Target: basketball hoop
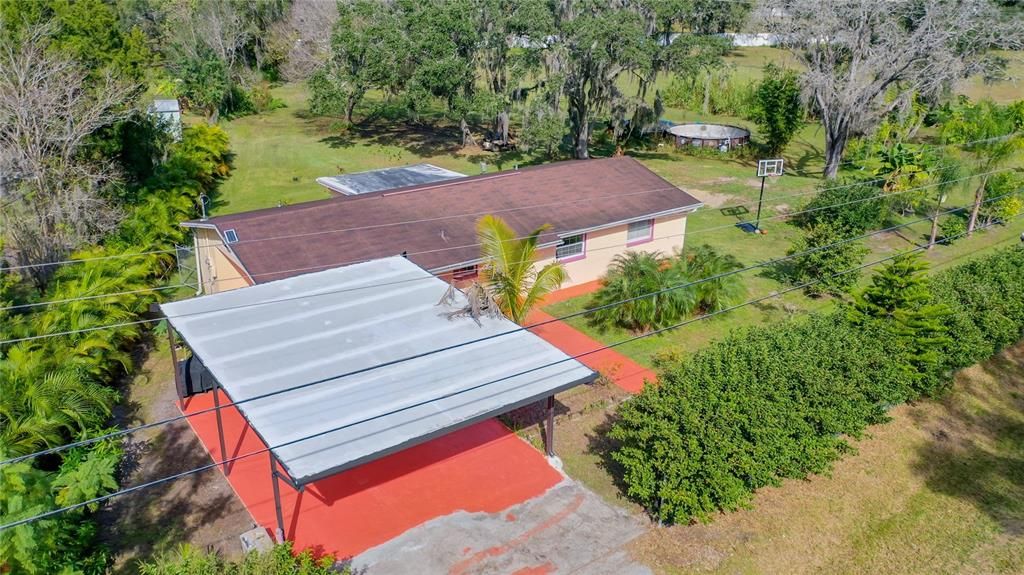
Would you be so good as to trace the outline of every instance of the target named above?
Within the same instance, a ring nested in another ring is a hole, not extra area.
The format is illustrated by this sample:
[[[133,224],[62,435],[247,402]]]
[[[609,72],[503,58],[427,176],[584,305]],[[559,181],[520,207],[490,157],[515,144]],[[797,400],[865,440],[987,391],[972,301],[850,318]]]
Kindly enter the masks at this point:
[[[759,160],[757,174],[761,179],[761,183],[758,204],[756,220],[753,228],[753,232],[761,234],[766,233],[760,228],[759,224],[763,199],[765,181],[767,177],[777,177],[783,175],[783,168],[784,160],[780,158],[778,159],[767,159]]]

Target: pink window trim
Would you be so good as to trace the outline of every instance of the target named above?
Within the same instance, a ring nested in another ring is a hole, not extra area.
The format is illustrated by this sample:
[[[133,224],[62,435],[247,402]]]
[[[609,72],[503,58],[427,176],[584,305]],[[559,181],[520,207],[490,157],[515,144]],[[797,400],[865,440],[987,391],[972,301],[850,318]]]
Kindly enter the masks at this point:
[[[555,248],[555,261],[559,263],[569,263],[585,259],[587,250],[587,234],[586,233],[577,235],[582,235],[583,239],[582,243],[583,249],[582,253],[564,258],[558,258],[557,253],[557,245]]]
[[[655,221],[654,219],[646,220],[646,221],[650,222],[650,232],[647,238],[641,239],[626,243],[626,247],[630,247],[647,243],[654,241],[654,229]],[[627,224],[627,237],[628,233],[629,224]]]

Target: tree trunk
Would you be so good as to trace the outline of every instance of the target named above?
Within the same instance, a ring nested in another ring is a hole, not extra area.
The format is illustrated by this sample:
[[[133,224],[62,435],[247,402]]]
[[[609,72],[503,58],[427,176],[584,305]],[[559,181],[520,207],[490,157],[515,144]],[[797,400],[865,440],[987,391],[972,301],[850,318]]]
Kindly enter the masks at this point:
[[[825,178],[830,179],[836,178],[841,163],[842,157],[848,137],[848,133],[843,124],[833,127],[826,126],[825,153],[825,162],[824,174]]]
[[[702,112],[705,116],[709,114],[710,106],[711,84],[711,72],[710,70],[705,74],[704,94],[702,106]]]
[[[984,176],[976,192],[966,232],[967,237],[971,237],[976,227],[981,205],[983,203],[985,195],[985,189],[987,184],[988,176]]]
[[[502,110],[497,117],[497,127],[496,131],[500,136],[502,144],[508,144],[509,140],[509,112],[506,110]]]
[[[353,125],[353,119],[354,109],[356,105],[357,101],[355,97],[349,97],[346,105],[345,114],[345,120],[346,124],[350,126]]]
[[[462,146],[465,147],[469,145],[476,145],[475,139],[473,137],[471,132],[465,119],[464,118],[460,120],[460,127],[462,134]]]
[[[574,155],[575,159],[589,159],[589,150],[588,148],[590,131],[589,124],[589,117],[586,102],[585,95],[574,92],[570,92],[569,97],[569,111],[574,140]],[[582,92],[582,87],[577,89]]]
[[[583,122],[577,131],[574,155],[576,159],[589,159],[589,151],[588,147],[589,141],[589,126],[587,122]]]
[[[933,215],[931,223],[930,239],[926,250],[932,250],[935,244],[938,232],[938,226],[939,214],[938,212]]]

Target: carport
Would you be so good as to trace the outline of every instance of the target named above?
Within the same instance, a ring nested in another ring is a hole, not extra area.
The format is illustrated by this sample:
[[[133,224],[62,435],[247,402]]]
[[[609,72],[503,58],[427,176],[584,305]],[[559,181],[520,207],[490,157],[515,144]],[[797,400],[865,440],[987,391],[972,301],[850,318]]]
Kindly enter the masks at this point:
[[[236,410],[269,450],[269,467],[276,518],[276,538],[283,541],[286,532],[281,505],[280,482],[300,492],[313,482],[344,472],[528,404],[547,399],[546,452],[552,456],[554,394],[595,379],[595,373],[542,339],[503,318],[451,314],[468,304],[465,295],[456,291],[453,302],[440,304],[450,286],[402,257],[390,257],[160,306],[169,321],[172,343],[177,333],[211,376],[220,454],[226,454],[221,410]],[[179,393],[186,391],[180,371],[175,372]],[[220,404],[221,392],[236,406]]]

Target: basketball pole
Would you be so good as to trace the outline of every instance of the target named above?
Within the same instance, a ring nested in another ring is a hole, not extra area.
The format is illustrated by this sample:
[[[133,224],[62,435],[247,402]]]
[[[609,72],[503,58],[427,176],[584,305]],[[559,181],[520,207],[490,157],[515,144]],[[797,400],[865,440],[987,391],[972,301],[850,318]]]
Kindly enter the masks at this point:
[[[761,176],[761,182],[760,191],[756,217],[755,228],[756,231],[760,231],[759,222],[760,218],[763,199],[765,185],[765,181],[767,176]]]

